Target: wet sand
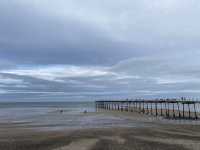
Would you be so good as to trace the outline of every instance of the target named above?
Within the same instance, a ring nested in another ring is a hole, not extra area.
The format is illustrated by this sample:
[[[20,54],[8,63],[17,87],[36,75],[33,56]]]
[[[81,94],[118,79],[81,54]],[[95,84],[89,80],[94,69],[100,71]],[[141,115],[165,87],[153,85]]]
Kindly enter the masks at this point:
[[[106,127],[75,129],[64,129],[52,131],[53,130],[41,130],[40,127],[27,127],[26,123],[22,124],[14,124],[12,123],[0,124],[0,150],[184,150],[188,149],[195,150],[200,150],[200,125],[197,123],[188,123],[180,122],[173,123],[173,120],[169,121],[169,122],[136,113],[105,112],[98,112],[101,114],[130,119],[134,122],[141,124],[141,126],[131,127],[116,127],[118,126],[110,127]],[[86,115],[90,116],[95,114],[89,113]]]

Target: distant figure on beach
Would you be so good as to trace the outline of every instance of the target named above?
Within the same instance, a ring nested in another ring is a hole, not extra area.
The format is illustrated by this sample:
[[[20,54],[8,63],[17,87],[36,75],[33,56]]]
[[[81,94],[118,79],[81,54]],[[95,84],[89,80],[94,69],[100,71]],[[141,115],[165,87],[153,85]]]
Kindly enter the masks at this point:
[[[84,114],[88,113],[87,112],[87,110],[84,110]]]
[[[63,112],[62,108],[60,111],[61,115]]]

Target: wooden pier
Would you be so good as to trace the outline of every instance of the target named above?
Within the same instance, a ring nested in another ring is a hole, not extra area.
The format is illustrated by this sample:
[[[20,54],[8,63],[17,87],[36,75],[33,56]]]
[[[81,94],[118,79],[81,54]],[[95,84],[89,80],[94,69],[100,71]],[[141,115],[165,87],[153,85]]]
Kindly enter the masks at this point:
[[[136,112],[148,115],[157,116],[161,116],[165,118],[174,119],[192,119],[196,120],[200,118],[200,101],[197,101],[187,100],[183,98],[179,100],[177,99],[165,99],[145,100],[139,99],[135,100],[118,100],[108,101],[104,100],[98,101],[95,102],[96,108],[98,110],[103,110],[101,109],[109,110],[133,112]]]

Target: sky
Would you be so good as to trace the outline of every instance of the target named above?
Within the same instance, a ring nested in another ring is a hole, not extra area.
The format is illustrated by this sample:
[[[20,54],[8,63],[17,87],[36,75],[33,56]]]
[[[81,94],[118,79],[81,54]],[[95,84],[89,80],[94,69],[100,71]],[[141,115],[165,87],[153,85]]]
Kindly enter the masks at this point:
[[[0,101],[31,101],[83,101],[105,99],[148,98],[177,98],[181,97],[196,98],[200,98],[200,22],[199,18],[200,14],[200,0],[194,0],[113,0],[24,0],[0,0]]]

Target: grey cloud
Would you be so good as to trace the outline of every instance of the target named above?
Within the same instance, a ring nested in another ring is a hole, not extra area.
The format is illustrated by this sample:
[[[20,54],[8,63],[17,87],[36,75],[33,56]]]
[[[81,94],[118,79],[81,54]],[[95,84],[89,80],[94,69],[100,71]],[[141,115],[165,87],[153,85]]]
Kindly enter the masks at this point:
[[[110,64],[122,58],[128,58],[130,54],[134,55],[138,55],[139,51],[136,49],[141,46],[135,45],[133,46],[129,43],[117,41],[116,39],[112,39],[104,30],[86,22],[77,19],[72,17],[58,17],[51,15],[46,12],[41,12],[36,10],[28,5],[24,5],[16,3],[0,2],[4,4],[0,6],[1,12],[0,17],[1,21],[0,32],[1,33],[0,40],[0,49],[1,53],[0,57],[3,58],[3,57],[13,61],[22,63],[31,64],[37,63],[38,64],[66,64],[64,63],[73,64],[87,64],[87,65],[92,63],[97,64],[106,64],[106,63]],[[118,55],[113,55],[114,52]],[[125,50],[128,53],[124,53]]]
[[[199,41],[200,35],[199,29],[200,21],[198,21],[200,3],[196,0],[191,1],[183,0],[168,0],[164,1],[156,0],[134,0],[136,1],[124,0],[115,1],[89,0],[84,1],[76,0],[60,0],[59,2],[54,0],[36,0],[32,1],[22,0],[1,0],[0,6],[0,99],[11,100],[24,100],[28,99],[37,100],[79,100],[105,98],[150,97],[172,97],[189,96],[199,97],[200,81]],[[70,70],[70,66],[75,68],[75,70]]]
[[[189,59],[185,60],[185,57],[170,57],[166,58],[158,57],[146,57],[135,59],[135,58],[123,61],[113,66],[104,68],[79,67],[73,71],[71,70],[69,75],[69,67],[63,66],[58,66],[63,69],[59,73],[55,66],[49,66],[48,69],[42,67],[37,69],[33,69],[31,74],[25,70],[13,71],[4,74],[4,76],[22,79],[30,86],[24,87],[4,87],[4,95],[16,95],[24,97],[29,94],[31,95],[35,95],[35,99],[48,99],[48,97],[60,97],[61,100],[66,99],[76,99],[78,96],[78,99],[83,99],[113,98],[120,98],[131,97],[135,98],[142,97],[179,97],[187,95],[190,96],[197,96],[200,88],[199,84],[200,80],[190,73],[195,67],[198,71],[198,64],[192,63],[194,59],[192,59],[187,55]],[[89,68],[90,74],[86,75]],[[49,80],[49,76],[54,77]],[[33,72],[40,72],[39,74]],[[183,62],[182,64],[178,62]]]

